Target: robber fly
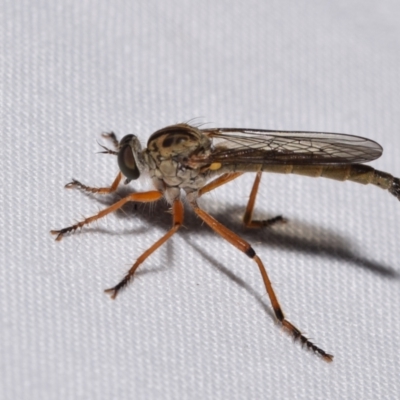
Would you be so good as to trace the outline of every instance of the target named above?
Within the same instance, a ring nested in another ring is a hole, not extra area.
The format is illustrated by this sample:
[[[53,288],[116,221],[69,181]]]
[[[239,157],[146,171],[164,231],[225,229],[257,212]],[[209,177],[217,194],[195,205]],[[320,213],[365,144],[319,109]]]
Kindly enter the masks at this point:
[[[382,147],[374,141],[360,137],[333,133],[325,133],[226,128],[202,129],[186,124],[177,124],[155,131],[148,140],[147,147],[143,149],[137,137],[131,134],[118,141],[114,133],[105,135],[114,142],[115,151],[104,147],[104,153],[117,155],[120,172],[110,187],[99,188],[89,187],[75,180],[66,185],[67,188],[76,188],[93,193],[106,194],[115,192],[124,175],[126,184],[146,173],[150,175],[155,190],[139,193],[132,193],[94,215],[64,229],[51,231],[59,242],[65,234],[91,223],[119,209],[128,202],[154,202],[164,198],[172,207],[172,228],[140,256],[122,280],[115,286],[105,291],[114,299],[122,288],[129,283],[138,267],[182,226],[184,213],[181,195],[185,192],[187,201],[197,216],[218,234],[253,260],[259,269],[277,320],[288,332],[304,346],[318,354],[326,361],[332,361],[333,357],[310,341],[285,317],[263,263],[249,243],[223,225],[198,206],[197,199],[204,194],[219,187],[247,172],[256,172],[255,179],[244,216],[244,224],[249,227],[258,228],[282,221],[282,217],[264,221],[252,220],[252,214],[262,172],[288,173],[329,178],[342,181],[348,180],[364,184],[372,184],[387,190],[400,200],[400,180],[391,175],[361,164],[378,158],[382,153]]]

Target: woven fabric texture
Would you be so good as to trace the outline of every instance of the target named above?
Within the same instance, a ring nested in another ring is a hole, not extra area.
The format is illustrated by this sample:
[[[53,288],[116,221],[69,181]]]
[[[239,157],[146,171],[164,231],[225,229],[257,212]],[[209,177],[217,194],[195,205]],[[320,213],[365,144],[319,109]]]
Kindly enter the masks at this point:
[[[295,176],[264,174],[254,214],[259,219],[283,215],[289,223],[258,231],[243,229],[241,219],[255,175],[248,174],[203,197],[200,206],[251,243],[265,264],[288,319],[336,359],[328,365],[296,344],[277,325],[256,264],[211,231],[186,206],[184,227],[140,267],[132,284],[113,302],[102,291],[118,282],[141,253],[165,233],[172,224],[167,204],[132,205],[56,243],[48,231],[62,228],[109,205],[131,190],[147,190],[152,184],[145,179],[122,187],[115,196],[93,196],[62,188],[73,177],[91,186],[108,186],[119,172],[114,156],[98,154],[102,132],[114,130],[119,138],[133,132],[145,144],[152,132],[170,124],[191,120],[209,126],[340,132],[372,138],[384,147],[384,155],[371,165],[381,170],[400,176],[400,3],[396,1],[256,1],[220,0],[197,2],[183,0],[147,1],[66,0],[59,2],[5,0],[0,14],[1,172],[0,224],[0,399],[191,399],[399,399],[400,297],[400,204],[392,195],[376,187]]]

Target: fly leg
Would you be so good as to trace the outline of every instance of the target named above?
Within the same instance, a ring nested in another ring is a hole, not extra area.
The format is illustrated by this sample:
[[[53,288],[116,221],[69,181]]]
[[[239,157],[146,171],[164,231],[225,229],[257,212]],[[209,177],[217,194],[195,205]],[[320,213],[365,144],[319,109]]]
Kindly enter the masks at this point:
[[[252,216],[256,198],[261,178],[262,171],[257,172],[255,181],[254,181],[249,200],[243,218],[244,225],[249,228],[260,228],[269,226],[273,225],[277,223],[284,223],[288,222],[281,216],[278,216],[270,219],[264,220],[252,220]],[[233,173],[226,173],[217,178],[209,183],[199,190],[198,197],[227,183],[235,179],[243,174],[243,172],[237,172]]]
[[[262,171],[257,172],[246,208],[243,218],[244,225],[249,228],[259,228],[271,226],[277,223],[286,223],[287,221],[281,216],[277,216],[273,218],[265,220],[253,220],[252,217],[253,212],[256,198],[261,178]]]
[[[106,133],[103,133],[102,136],[103,137],[106,139],[111,141],[115,149],[115,150],[119,150],[119,141],[116,136],[114,132],[110,132]]]
[[[102,210],[98,213],[79,222],[71,226],[64,228],[60,230],[52,230],[51,234],[57,235],[56,241],[60,241],[65,233],[74,232],[79,228],[80,228],[106,216],[107,215],[119,209],[128,202],[136,201],[137,202],[153,202],[158,200],[164,195],[160,192],[156,191],[148,191],[150,192],[136,193],[132,193],[110,206]]]
[[[219,187],[235,179],[243,174],[243,172],[237,172],[233,173],[226,173],[220,176],[207,184],[199,190],[198,197],[202,196],[202,195]]]
[[[220,223],[203,210],[199,208],[195,202],[191,202],[191,205],[198,216],[217,233],[234,246],[256,262],[261,274],[264,284],[272,305],[276,318],[285,330],[289,332],[294,339],[300,341],[302,345],[320,355],[325,361],[330,362],[333,360],[333,356],[318,347],[302,334],[301,331],[285,318],[284,314],[278,300],[266,270],[261,260],[257,255],[249,243]]]
[[[140,256],[132,266],[123,279],[115,286],[109,289],[105,290],[106,293],[110,294],[112,299],[115,299],[120,290],[124,288],[132,279],[135,272],[138,267],[154,252],[172,236],[179,229],[183,222],[184,213],[183,209],[183,205],[180,199],[174,201],[172,209],[173,215],[173,225],[171,229]]]
[[[120,171],[117,176],[113,182],[110,187],[90,187],[81,183],[77,180],[73,179],[72,181],[65,185],[65,188],[70,189],[76,188],[86,192],[94,193],[99,194],[109,194],[115,192],[123,176]],[[102,136],[107,139],[111,141],[116,151],[119,149],[119,142],[114,132],[110,132],[108,133],[103,133]],[[100,153],[110,154],[117,155],[119,152],[111,150],[104,146],[100,145],[104,150],[104,151]]]
[[[110,187],[89,187],[74,179],[72,181],[65,185],[65,188],[70,189],[74,189],[76,188],[81,190],[87,192],[98,194],[109,194],[115,192],[119,185],[122,178],[122,174],[120,171],[117,176],[113,182]]]

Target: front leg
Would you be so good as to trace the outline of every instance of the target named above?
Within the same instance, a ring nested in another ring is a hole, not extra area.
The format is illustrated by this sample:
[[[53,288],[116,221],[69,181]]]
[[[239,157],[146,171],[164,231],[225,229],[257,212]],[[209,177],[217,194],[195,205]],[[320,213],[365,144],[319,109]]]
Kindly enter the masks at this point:
[[[86,192],[102,194],[109,194],[115,192],[122,178],[122,174],[120,171],[114,181],[110,187],[89,187],[74,179],[69,183],[65,185],[65,188],[70,189],[74,189],[76,188],[82,190]]]
[[[119,209],[128,202],[140,202],[145,203],[150,202],[154,202],[158,200],[163,197],[162,193],[158,191],[148,191],[150,192],[136,193],[132,193],[110,206],[102,210],[95,215],[84,219],[84,220],[68,227],[58,230],[51,230],[51,234],[56,235],[56,241],[60,241],[66,233],[73,232],[80,228],[106,216],[107,215]]]
[[[107,133],[103,133],[102,136],[103,137],[112,142],[113,145],[116,151],[117,150],[118,152],[119,148],[119,141],[116,136],[114,132],[109,132]]]
[[[120,171],[114,181],[110,187],[90,187],[81,183],[80,181],[73,179],[72,181],[65,185],[65,188],[70,189],[74,189],[76,188],[87,192],[99,194],[107,194],[115,192],[122,178],[121,172]],[[110,132],[108,133],[103,133],[102,136],[108,140],[111,141],[116,151],[108,149],[108,148],[100,144],[104,151],[100,153],[108,154],[117,155],[119,148],[119,142],[114,132]]]

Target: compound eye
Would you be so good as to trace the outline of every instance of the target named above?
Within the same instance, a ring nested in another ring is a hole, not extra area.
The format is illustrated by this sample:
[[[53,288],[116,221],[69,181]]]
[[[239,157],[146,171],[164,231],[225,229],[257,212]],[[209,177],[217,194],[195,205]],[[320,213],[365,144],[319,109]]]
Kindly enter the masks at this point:
[[[120,149],[118,153],[118,164],[121,171],[128,181],[135,180],[139,178],[140,172],[137,166],[133,153],[132,149],[129,143],[133,135],[127,135],[121,140],[120,145]]]

